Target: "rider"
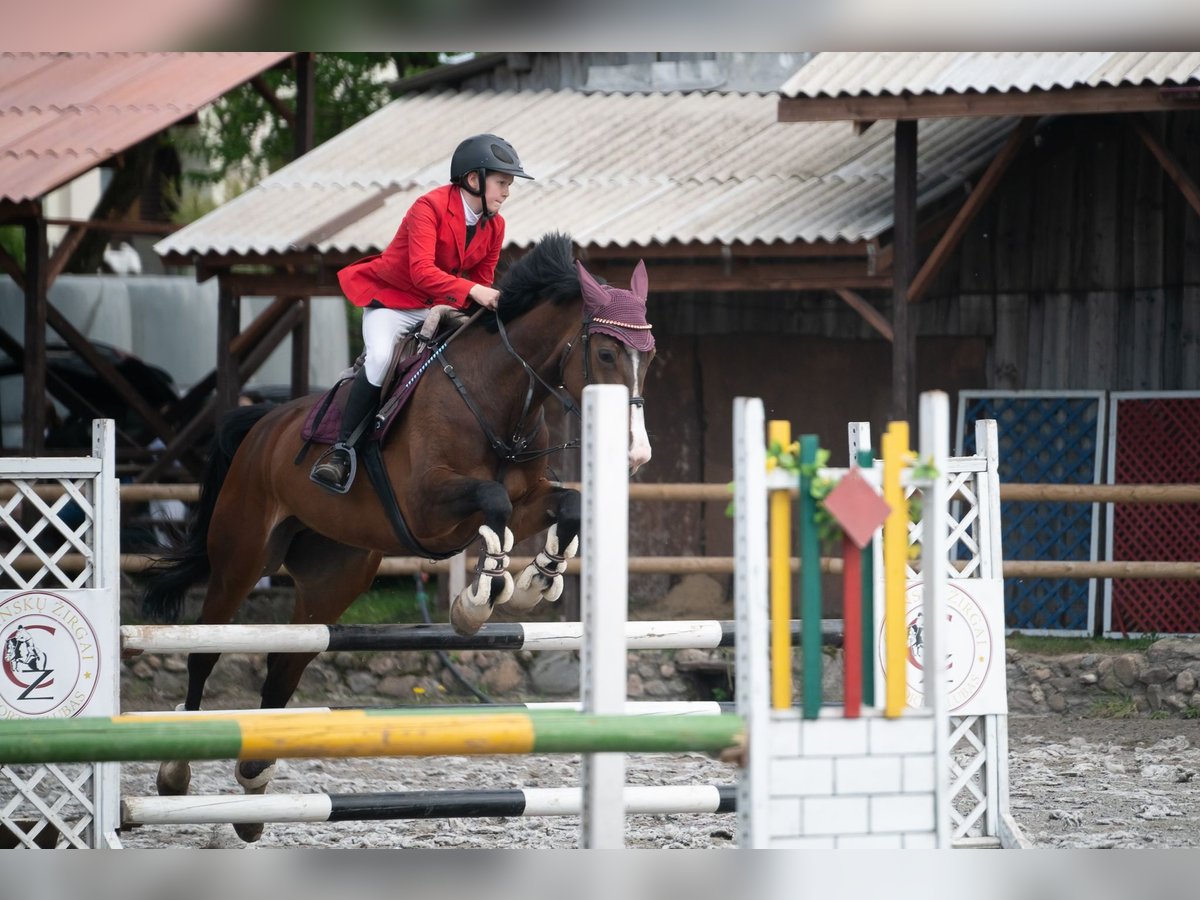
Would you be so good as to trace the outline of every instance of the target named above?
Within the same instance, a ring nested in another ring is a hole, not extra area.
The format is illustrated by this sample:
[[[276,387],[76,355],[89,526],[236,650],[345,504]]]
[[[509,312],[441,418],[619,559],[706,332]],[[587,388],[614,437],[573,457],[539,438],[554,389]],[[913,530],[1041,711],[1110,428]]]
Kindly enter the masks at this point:
[[[463,140],[452,154],[449,183],[427,193],[414,201],[385,252],[355,262],[339,271],[339,283],[350,302],[364,308],[361,324],[366,353],[364,366],[357,372],[346,402],[339,439],[332,451],[318,460],[311,473],[313,480],[338,494],[348,491],[352,467],[349,439],[360,424],[375,414],[380,400],[380,390],[397,336],[418,329],[432,306],[445,304],[463,311],[473,303],[494,310],[500,293],[491,286],[504,237],[505,223],[499,213],[515,177],[529,178],[511,144],[493,134],[479,134]]]

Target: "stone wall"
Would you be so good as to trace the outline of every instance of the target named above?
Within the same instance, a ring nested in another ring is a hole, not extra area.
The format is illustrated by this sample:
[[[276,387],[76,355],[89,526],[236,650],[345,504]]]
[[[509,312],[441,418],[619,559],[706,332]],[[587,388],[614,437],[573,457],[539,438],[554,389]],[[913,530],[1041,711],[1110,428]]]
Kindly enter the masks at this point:
[[[578,654],[568,651],[522,651],[461,651],[441,655],[431,652],[374,653],[340,652],[320,656],[307,668],[293,705],[361,706],[477,702],[477,698],[455,674],[455,670],[479,691],[499,701],[574,699],[579,696]],[[1123,652],[1117,643],[1112,652],[1039,656],[1011,649],[1007,651],[1008,694],[1011,713],[1030,714],[1200,716],[1200,638],[1165,638],[1138,652]],[[631,700],[733,700],[733,652],[729,650],[634,651],[628,654],[628,695]],[[169,708],[182,700],[186,682],[185,656],[145,654],[123,662],[122,696],[126,710]],[[257,707],[257,691],[265,672],[265,656],[230,654],[222,658],[210,681],[208,694],[214,707]],[[825,696],[833,699],[840,694],[841,651],[832,650],[825,655]]]

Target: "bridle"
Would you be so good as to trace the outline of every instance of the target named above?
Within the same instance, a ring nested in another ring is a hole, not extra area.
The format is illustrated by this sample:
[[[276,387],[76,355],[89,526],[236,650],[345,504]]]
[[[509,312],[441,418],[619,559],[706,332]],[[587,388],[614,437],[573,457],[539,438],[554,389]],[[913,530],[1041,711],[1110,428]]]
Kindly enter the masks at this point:
[[[574,348],[574,341],[568,341],[559,359],[557,388],[546,381],[513,347],[499,312],[493,311],[501,339],[508,353],[520,363],[527,375],[528,383],[521,414],[507,443],[498,436],[443,353],[443,369],[479,423],[491,447],[503,463],[521,463],[531,461],[560,451],[580,447],[580,439],[572,439],[555,446],[539,450],[532,450],[527,447],[540,427],[541,415],[536,423],[527,428],[525,423],[530,414],[536,384],[540,384],[549,394],[557,399],[570,414],[582,420],[582,411],[564,387],[566,363]],[[590,328],[593,322],[635,329],[649,329],[650,325],[632,326],[607,320],[588,317],[584,321],[579,335],[583,350],[584,384],[591,384],[590,357]],[[439,350],[444,351],[449,342],[484,312],[479,309]],[[644,398],[638,395],[630,395],[630,406],[644,407]]]

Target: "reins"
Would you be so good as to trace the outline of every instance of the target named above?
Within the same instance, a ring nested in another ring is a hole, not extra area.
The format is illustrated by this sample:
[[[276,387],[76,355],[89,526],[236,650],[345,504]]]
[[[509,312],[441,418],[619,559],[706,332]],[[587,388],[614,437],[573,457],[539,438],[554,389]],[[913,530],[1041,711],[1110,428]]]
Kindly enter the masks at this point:
[[[499,313],[494,312],[502,341],[506,349],[521,365],[527,374],[528,384],[521,412],[508,443],[499,437],[457,374],[454,367],[443,352],[443,369],[479,423],[489,444],[502,462],[528,462],[564,450],[577,448],[580,444],[579,439],[571,439],[559,445],[539,450],[528,450],[528,444],[538,429],[532,427],[527,430],[525,424],[531,409],[535,384],[539,383],[571,413],[581,418],[581,411],[570,395],[551,385],[536,372],[513,347]],[[480,308],[451,338],[455,337],[485,311]],[[569,343],[563,358],[571,351]]]

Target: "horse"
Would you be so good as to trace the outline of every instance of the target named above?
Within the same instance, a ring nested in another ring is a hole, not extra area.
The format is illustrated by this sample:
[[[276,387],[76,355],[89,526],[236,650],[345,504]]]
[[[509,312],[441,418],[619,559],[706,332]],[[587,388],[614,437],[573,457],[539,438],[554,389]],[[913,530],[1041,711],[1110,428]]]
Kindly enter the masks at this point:
[[[444,372],[426,371],[379,447],[407,541],[366,478],[356,477],[348,493],[334,496],[309,479],[308,466],[298,464],[306,447],[301,428],[321,398],[317,394],[274,407],[235,408],[217,431],[195,511],[185,533],[150,570],[141,605],[150,621],[178,621],[186,589],[208,579],[198,624],[229,624],[256,581],[284,565],[296,585],[292,623],[332,624],[371,583],[384,555],[450,556],[483,539],[475,575],[452,602],[450,618],[457,632],[472,635],[501,604],[518,613],[560,596],[567,562],[578,551],[581,507],[579,493],[549,480],[547,454],[561,448],[551,446],[543,406],[554,396],[577,414],[586,383],[623,384],[630,392],[629,468],[635,472],[651,454],[644,423],[642,391],[654,348],[645,313],[648,286],[644,263],[638,262],[628,292],[599,282],[573,256],[571,237],[552,232],[512,265],[497,285],[501,293],[497,309],[474,318],[434,355]],[[271,653],[261,691],[261,708],[283,708],[315,653]],[[188,686],[182,709],[199,710],[205,683],[220,654],[200,651],[187,656]],[[190,782],[189,761],[167,761],[160,765],[156,789],[163,795],[187,794]],[[247,793],[265,793],[275,760],[244,760],[234,774]],[[512,545],[546,531],[544,547],[515,581],[507,569]],[[262,824],[235,825],[243,841],[259,840]]]

